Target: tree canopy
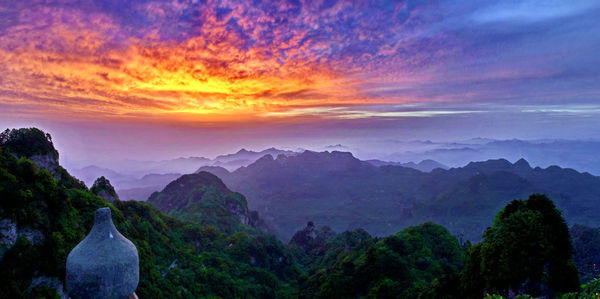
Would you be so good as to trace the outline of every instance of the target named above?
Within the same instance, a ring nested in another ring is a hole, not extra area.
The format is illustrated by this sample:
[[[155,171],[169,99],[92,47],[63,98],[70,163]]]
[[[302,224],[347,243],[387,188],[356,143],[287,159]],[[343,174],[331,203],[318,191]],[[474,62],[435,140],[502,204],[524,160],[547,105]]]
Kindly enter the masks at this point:
[[[50,154],[56,160],[58,160],[59,155],[53,145],[51,137],[49,133],[45,133],[37,128],[22,128],[18,129],[6,129],[4,132],[0,133],[0,145],[8,149],[10,152],[19,156],[30,157],[36,155],[43,155]]]
[[[464,286],[472,296],[482,296],[485,292],[502,294],[506,296],[510,293],[522,294],[526,293],[534,296],[551,295],[579,290],[579,277],[572,258],[573,250],[570,241],[569,230],[560,212],[546,195],[534,194],[526,200],[514,200],[498,213],[493,222],[492,227],[488,228],[484,234],[482,242],[472,247],[467,254],[466,261],[466,267],[463,273]]]

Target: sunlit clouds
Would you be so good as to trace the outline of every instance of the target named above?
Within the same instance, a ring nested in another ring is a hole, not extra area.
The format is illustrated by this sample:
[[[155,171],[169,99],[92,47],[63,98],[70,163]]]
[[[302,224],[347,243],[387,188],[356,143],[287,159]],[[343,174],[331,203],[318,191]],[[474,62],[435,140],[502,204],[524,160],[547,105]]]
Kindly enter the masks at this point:
[[[598,100],[599,61],[593,57],[600,44],[597,29],[598,19],[592,17],[599,6],[587,0],[572,6],[559,1],[543,6],[535,1],[526,1],[517,8],[499,3],[486,5],[479,2],[442,2],[318,1],[127,1],[64,1],[6,1],[0,8],[0,114],[19,117],[137,122],[147,121],[236,123],[325,119],[403,118],[491,112],[481,107],[499,107],[520,103],[535,107],[521,110],[551,111],[537,105],[586,105]],[[421,111],[397,111],[397,105],[420,104]]]
[[[44,112],[53,116],[64,114],[73,117],[87,117],[98,118],[140,115],[162,117],[177,117],[178,112],[191,118],[195,114],[207,120],[227,120],[285,110],[289,107],[359,103],[369,100],[356,88],[357,82],[345,74],[340,66],[327,61],[327,57],[314,53],[326,51],[329,45],[319,42],[300,42],[306,33],[288,33],[288,38],[275,37],[269,44],[255,39],[260,38],[261,16],[254,20],[240,18],[237,26],[248,27],[240,32],[228,30],[228,19],[219,20],[208,10],[202,17],[203,24],[184,37],[171,39],[158,36],[158,29],[149,28],[140,36],[127,34],[127,30],[103,13],[88,13],[72,8],[35,6],[18,12],[18,24],[5,28],[0,40],[0,64],[2,68],[2,82],[0,89],[3,102],[13,105],[32,105],[44,107]],[[167,17],[157,4],[151,3],[145,6],[151,17]],[[240,7],[229,14],[234,15],[244,9]],[[243,36],[248,32],[258,36]]]

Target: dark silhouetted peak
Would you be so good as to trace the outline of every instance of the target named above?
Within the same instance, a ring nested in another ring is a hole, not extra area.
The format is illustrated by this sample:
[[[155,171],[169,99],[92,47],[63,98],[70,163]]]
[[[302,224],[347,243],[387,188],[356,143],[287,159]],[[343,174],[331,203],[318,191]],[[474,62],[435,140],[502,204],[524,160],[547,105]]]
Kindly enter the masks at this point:
[[[429,172],[437,168],[446,169],[449,167],[436,161],[430,159],[426,159],[418,163],[415,168],[422,171],[427,172]]]
[[[359,168],[363,166],[370,166],[370,164],[361,161],[355,158],[351,153],[335,151],[331,152],[326,151],[324,152],[304,151],[304,152],[295,156],[289,156],[282,165],[289,167],[296,167],[305,171],[346,171]]]
[[[489,174],[496,171],[505,171],[512,172],[516,171],[522,174],[524,170],[525,171],[532,170],[529,164],[526,160],[522,159],[519,160],[513,164],[505,159],[497,159],[493,160],[489,160],[481,162],[472,162],[465,166],[464,169],[473,171],[474,170],[478,172]]]
[[[514,167],[515,166],[519,168],[529,169],[531,168],[530,164],[524,159],[522,158],[520,159],[514,163]]]
[[[253,151],[249,151],[244,148],[240,149],[236,154],[241,154],[250,153]]]
[[[111,203],[114,203],[116,199],[117,201],[119,198],[114,188],[111,184],[110,181],[103,176],[97,178],[90,190],[93,193],[103,198],[107,201]]]
[[[297,156],[301,160],[309,162],[346,162],[344,163],[361,162],[357,159],[349,152],[343,152],[337,151],[327,152],[329,151],[319,152],[309,151],[307,150]]]
[[[383,166],[398,166],[410,168],[418,170],[424,172],[430,172],[437,168],[444,169],[448,169],[447,166],[431,159],[427,159],[422,161],[417,164],[413,162],[402,163],[400,162],[389,162],[378,160],[367,160],[368,163],[378,167]]]
[[[331,154],[338,157],[343,157],[353,159],[355,159],[352,153],[348,152],[336,151],[332,151]]]
[[[471,162],[466,166],[463,168],[467,169],[476,170],[480,170],[486,172],[488,172],[500,170],[506,170],[511,168],[513,164],[508,161],[509,160],[503,159],[490,159],[490,160],[479,162]]]
[[[229,170],[229,171],[233,171],[241,167],[250,165],[258,160],[268,154],[274,157],[276,157],[281,154],[288,155],[295,155],[298,153],[291,151],[282,150],[273,147],[257,152],[258,151],[253,151],[242,149],[235,153],[217,156],[212,162],[212,166],[221,166]]]

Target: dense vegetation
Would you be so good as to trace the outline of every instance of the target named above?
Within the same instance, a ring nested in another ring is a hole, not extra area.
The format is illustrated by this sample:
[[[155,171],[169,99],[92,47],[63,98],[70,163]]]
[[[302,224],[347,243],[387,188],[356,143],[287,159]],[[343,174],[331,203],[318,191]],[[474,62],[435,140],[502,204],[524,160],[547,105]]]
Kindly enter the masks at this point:
[[[265,298],[289,297],[295,286],[298,269],[282,243],[268,235],[252,235],[242,232],[228,235],[211,226],[204,226],[178,220],[165,215],[148,203],[115,201],[113,205],[87,190],[83,184],[72,184],[76,179],[56,180],[49,171],[38,166],[21,153],[2,146],[0,150],[0,217],[2,221],[15,223],[18,231],[18,238],[12,246],[4,246],[3,256],[0,262],[0,298],[15,298],[54,297],[56,292],[49,283],[34,284],[40,280],[55,280],[62,282],[64,278],[66,257],[72,248],[84,238],[92,226],[94,213],[97,208],[105,206],[111,207],[115,224],[121,233],[135,243],[140,255],[140,283],[136,292],[142,298],[195,298],[203,296]],[[41,234],[40,238],[32,237],[35,233]]]
[[[579,296],[575,292],[579,290],[579,277],[573,261],[568,227],[553,202],[544,195],[534,194],[526,200],[514,200],[498,213],[492,225],[485,233],[482,242],[473,246],[468,242],[461,244],[444,227],[430,222],[410,227],[394,235],[383,238],[373,238],[362,229],[337,235],[327,227],[316,228],[312,222],[292,237],[289,245],[308,274],[302,281],[300,295],[307,298],[355,298],[365,296],[369,298],[481,298],[490,293],[497,297],[518,294],[538,296]]]
[[[534,195],[525,200],[514,200],[499,212],[479,244],[461,243],[442,226],[429,222],[407,228],[385,238],[373,237],[362,228],[337,234],[328,226],[318,228],[311,222],[295,234],[287,246],[263,230],[245,225],[242,215],[249,214],[242,194],[232,192],[216,177],[207,173],[185,176],[155,195],[153,202],[180,219],[166,215],[150,203],[116,200],[111,204],[89,190],[80,182],[65,172],[58,177],[25,156],[38,150],[20,151],[0,145],[0,225],[16,225],[14,244],[5,234],[0,241],[0,298],[53,298],[64,281],[66,256],[75,245],[82,240],[92,226],[94,213],[97,208],[107,206],[111,208],[115,224],[121,233],[135,244],[140,255],[140,283],[136,292],[142,298],[194,298],[209,297],[232,298],[481,298],[490,293],[493,298],[514,293],[553,296],[562,295],[566,298],[587,298],[600,290],[598,281],[591,281],[577,294],[579,278],[573,262],[569,231],[561,214],[546,196]],[[577,226],[572,228],[576,262],[586,265],[596,260],[598,231]],[[50,141],[44,134],[29,135],[25,130],[26,135]],[[109,189],[108,181],[97,184]]]
[[[579,272],[582,281],[586,282],[599,276],[600,274],[600,228],[592,228],[580,225],[574,225],[570,230],[574,252],[573,258]]]
[[[556,209],[553,202],[545,196],[536,194],[531,196],[526,200],[514,200],[498,213],[491,227],[486,230],[483,241],[471,248],[467,253],[466,269],[463,273],[463,279],[468,293],[479,296],[484,291],[497,293],[507,296],[510,292],[520,294],[525,293],[536,296],[576,291],[579,286],[579,280],[578,273],[572,258],[572,249],[568,228],[559,210]]]
[[[445,228],[433,223],[426,223],[408,228],[394,235],[382,239],[372,238],[363,230],[342,233],[325,242],[318,248],[314,248],[308,253],[313,255],[312,263],[305,265],[309,275],[302,285],[302,298],[355,298],[365,296],[369,298],[415,298],[419,297],[440,298],[451,295],[450,291],[457,295],[456,290],[450,290],[447,284],[454,283],[462,266],[462,250],[455,237],[449,234]]]
[[[56,160],[58,160],[59,155],[57,150],[54,148],[50,134],[45,133],[37,128],[22,128],[20,129],[11,129],[13,130],[6,129],[4,132],[0,133],[0,144],[12,153],[19,153],[23,156],[30,157],[37,155],[50,155]]]
[[[103,198],[107,201],[113,203],[115,199],[119,199],[119,198],[114,188],[110,183],[110,181],[103,176],[97,178],[90,189],[90,191],[94,194],[99,196]]]
[[[218,177],[208,172],[202,172],[194,174],[184,175],[169,184],[160,192],[154,192],[147,201],[159,208],[163,213],[188,221],[196,222],[200,224],[214,226],[225,233],[234,233],[240,231],[252,232],[252,228],[266,228],[256,212],[248,210],[246,198],[242,194],[230,191]]]

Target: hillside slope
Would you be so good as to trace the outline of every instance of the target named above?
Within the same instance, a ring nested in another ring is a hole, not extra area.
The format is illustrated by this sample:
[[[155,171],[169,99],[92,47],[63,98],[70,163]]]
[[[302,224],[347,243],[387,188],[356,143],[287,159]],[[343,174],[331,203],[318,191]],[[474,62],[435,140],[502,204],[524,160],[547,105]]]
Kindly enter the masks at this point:
[[[9,137],[0,143],[0,282],[0,298],[57,298],[63,291],[66,258],[71,249],[83,239],[92,227],[95,209],[107,206],[111,208],[114,222],[118,230],[136,245],[140,258],[140,281],[136,292],[140,298],[193,298],[204,297],[287,298],[295,288],[295,279],[299,273],[293,259],[287,252],[283,244],[270,235],[245,233],[227,234],[213,227],[180,220],[167,216],[149,203],[129,201],[123,202],[115,199],[113,205],[88,190],[83,183],[72,177],[57,164],[48,164],[59,171],[57,178],[47,169],[28,158],[31,153],[37,154],[38,150],[32,147],[23,152],[17,148],[4,146]],[[27,128],[13,133],[23,138],[33,147],[40,143],[53,149],[49,136],[34,134]]]
[[[147,201],[167,214],[180,219],[197,222],[203,225],[216,226],[219,230],[229,233],[246,230],[250,227],[266,229],[266,227],[259,217],[257,212],[248,210],[246,199],[242,194],[230,191],[218,177],[208,172],[202,172],[194,174],[184,175],[170,183],[160,192],[153,193]]]

